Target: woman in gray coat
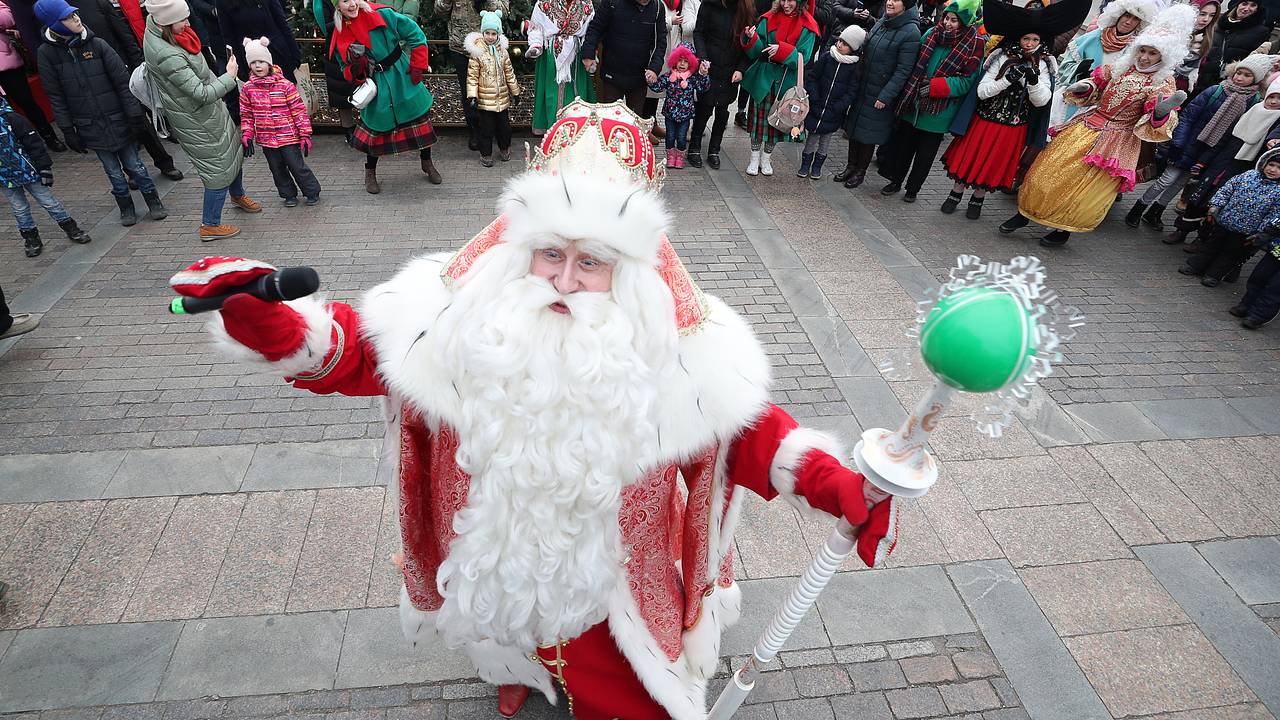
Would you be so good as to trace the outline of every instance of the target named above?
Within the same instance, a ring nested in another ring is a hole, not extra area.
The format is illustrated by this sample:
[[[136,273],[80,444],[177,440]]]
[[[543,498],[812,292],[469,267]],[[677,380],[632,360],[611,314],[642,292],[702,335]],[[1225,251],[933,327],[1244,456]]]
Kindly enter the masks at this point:
[[[843,126],[849,138],[848,162],[846,168],[835,176],[834,180],[852,188],[859,186],[864,180],[875,146],[888,141],[894,124],[894,109],[899,93],[912,71],[918,55],[921,35],[916,0],[886,0],[884,17],[877,21],[868,34],[863,49],[862,65],[864,74],[859,90]]]

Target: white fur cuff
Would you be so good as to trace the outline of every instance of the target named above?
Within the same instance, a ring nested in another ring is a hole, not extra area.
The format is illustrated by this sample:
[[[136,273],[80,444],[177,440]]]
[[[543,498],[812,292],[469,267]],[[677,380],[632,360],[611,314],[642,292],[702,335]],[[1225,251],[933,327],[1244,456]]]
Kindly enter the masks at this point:
[[[212,313],[207,328],[214,337],[215,345],[222,354],[230,359],[246,364],[258,370],[289,377],[319,369],[331,346],[333,322],[331,313],[319,296],[310,296],[283,303],[300,315],[306,326],[302,346],[292,354],[277,361],[269,361],[260,353],[243,345],[227,334],[221,312]]]
[[[823,432],[801,427],[792,431],[783,439],[770,466],[770,481],[774,489],[789,503],[807,517],[824,522],[831,518],[828,514],[811,506],[805,498],[797,494],[795,489],[797,474],[804,456],[813,450],[822,450],[844,465],[846,457],[840,443],[833,437]]]
[[[399,612],[399,617],[402,634],[415,648],[421,644],[435,640],[438,636],[436,629],[436,613],[419,610],[413,605],[406,587],[402,584],[400,589]]]

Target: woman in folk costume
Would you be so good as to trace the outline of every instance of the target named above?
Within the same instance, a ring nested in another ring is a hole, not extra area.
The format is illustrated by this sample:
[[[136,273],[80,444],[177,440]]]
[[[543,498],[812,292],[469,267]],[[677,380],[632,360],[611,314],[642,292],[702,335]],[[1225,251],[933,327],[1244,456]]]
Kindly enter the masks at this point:
[[[1174,86],[1173,71],[1186,53],[1196,11],[1187,5],[1175,5],[1163,11],[1154,23],[1133,41],[1117,62],[1096,69],[1090,77],[1063,90],[1075,104],[1095,106],[1055,129],[1055,136],[1029,170],[1018,196],[1019,212],[1000,226],[1001,232],[1010,233],[1033,221],[1054,229],[1039,241],[1046,248],[1064,245],[1072,232],[1091,232],[1104,218],[1119,194],[1133,190],[1142,141],[1157,143],[1169,140],[1178,123],[1175,111],[1187,97]]]
[[[741,34],[740,42],[750,65],[743,76],[742,86],[750,96],[751,106],[748,118],[748,130],[750,137],[751,157],[746,171],[748,175],[774,175],[770,156],[777,142],[787,140],[788,136],[768,123],[769,113],[776,101],[797,83],[798,71],[814,54],[819,27],[811,14],[809,0],[802,4],[796,0],[774,0],[772,9],[762,15],[756,25],[746,27]]]
[[[438,651],[437,630],[447,646],[464,649],[485,681],[499,685],[499,711],[514,716],[533,687],[555,703],[557,683],[578,720],[706,720],[706,682],[716,672],[720,635],[740,614],[741,593],[734,581],[733,537],[746,491],[784,499],[813,518],[842,517],[858,528],[858,553],[868,565],[879,565],[895,541],[896,504],[840,462],[845,456],[836,439],[803,427],[768,399],[769,362],[761,343],[737,311],[697,287],[666,238],[670,218],[658,193],[664,174],[639,118],[620,102],[595,106],[578,101],[565,108],[523,174],[508,182],[497,219],[455,254],[421,256],[365,296],[358,308],[311,297],[281,303],[235,294],[209,322],[223,350],[315,393],[387,397],[389,453],[402,543],[400,622],[406,638]],[[203,259],[170,280],[179,293],[218,293],[270,270],[254,260]]]
[[[943,139],[963,101],[977,80],[984,53],[984,38],[978,29],[981,18],[981,0],[957,0],[946,4],[935,25],[921,39],[919,56],[897,102],[898,122],[884,150],[879,174],[890,181],[881,190],[882,195],[895,195],[905,185],[904,202],[914,202],[935,160]]]
[[[437,138],[428,115],[434,100],[424,82],[424,75],[430,70],[426,38],[416,21],[385,6],[360,0],[338,0],[334,16],[334,29],[329,46],[329,54],[338,61],[345,78],[359,85],[371,79],[378,88],[372,102],[362,109],[352,137],[352,147],[366,154],[365,190],[375,195],[382,189],[375,174],[380,156],[419,150],[421,170],[433,185],[443,182],[432,161],[431,148]]]
[[[526,28],[529,45],[526,56],[535,60],[535,88],[532,125],[534,134],[541,135],[555,122],[559,110],[578,98],[591,102],[596,100],[595,89],[590,75],[581,64],[580,50],[582,41],[594,11],[592,0],[539,0],[534,3],[531,17]]]
[[[1072,40],[1059,60],[1057,88],[1065,88],[1088,77],[1092,71],[1118,60],[1132,42],[1156,17],[1161,7],[1155,0],[1114,0],[1099,13],[1095,28]],[[1055,94],[1049,122],[1055,126],[1068,120],[1081,109],[1066,102],[1061,94]],[[1184,58],[1179,56],[1174,62],[1182,62]]]

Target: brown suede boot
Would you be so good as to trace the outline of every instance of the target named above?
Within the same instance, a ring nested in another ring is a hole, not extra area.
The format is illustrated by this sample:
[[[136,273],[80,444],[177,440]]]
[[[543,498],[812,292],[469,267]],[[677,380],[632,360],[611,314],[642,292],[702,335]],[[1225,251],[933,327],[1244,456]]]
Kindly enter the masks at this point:
[[[380,185],[376,176],[376,169],[372,168],[365,168],[365,178],[364,182],[366,192],[370,194],[376,194],[380,193],[381,189]]]
[[[424,157],[421,161],[421,169],[427,176],[430,183],[434,185],[438,185],[442,184],[442,177],[435,167],[431,159]]]

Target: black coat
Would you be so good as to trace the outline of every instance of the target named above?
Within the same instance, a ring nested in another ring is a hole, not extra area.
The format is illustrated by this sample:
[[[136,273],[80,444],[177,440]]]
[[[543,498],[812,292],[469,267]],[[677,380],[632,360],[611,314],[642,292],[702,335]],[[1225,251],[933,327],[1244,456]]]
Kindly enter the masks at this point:
[[[218,22],[217,12],[214,0],[187,0],[191,13],[188,19],[202,41],[216,61],[211,67],[215,72],[221,72],[220,68],[225,68],[227,56],[226,47]]]
[[[1219,19],[1212,43],[1197,81],[1197,86],[1202,89],[1222,81],[1227,66],[1246,57],[1268,39],[1270,32],[1265,23],[1266,12],[1260,7],[1254,14],[1238,22],[1231,22],[1226,14]]]
[[[38,171],[52,170],[53,164],[51,156],[44,141],[31,124],[24,116],[10,108],[8,112],[3,113],[2,117],[11,127],[15,137],[21,145],[24,152]]]
[[[863,7],[862,0],[816,0],[814,13],[814,17],[819,26],[821,33],[816,49],[821,50],[832,44],[842,31],[850,25],[857,24],[868,30],[873,26],[875,19],[869,15],[864,18],[859,18],[855,12]]]
[[[919,50],[921,35],[918,10],[913,6],[893,18],[881,18],[869,32],[862,48],[863,77],[854,103],[849,112],[845,125],[850,140],[869,145],[887,143],[894,123],[894,108],[897,98],[914,67]],[[874,105],[877,99],[885,105],[877,110]]]
[[[585,36],[581,52],[582,59],[596,59],[599,46],[604,44],[604,57],[599,69],[604,81],[622,90],[628,90],[648,86],[643,74],[646,69],[659,74],[665,61],[668,29],[665,17],[665,6],[661,0],[651,0],[642,6],[632,0],[603,0],[597,6]]]
[[[135,142],[135,128],[144,117],[141,105],[128,89],[130,74],[123,61],[106,42],[86,30],[81,37],[68,40],[46,30],[38,54],[41,81],[53,109],[55,121],[65,132],[73,128],[88,149],[115,151]]]
[[[723,105],[737,97],[738,86],[730,81],[734,72],[745,72],[748,64],[738,38],[743,28],[734,27],[737,14],[737,4],[726,6],[723,0],[704,0],[700,7],[693,36],[696,54],[700,60],[711,62],[710,76],[711,84],[709,91],[714,105]],[[737,0],[737,2],[750,2],[753,0]]]
[[[109,45],[131,70],[144,62],[140,44],[130,24],[120,9],[107,0],[82,0],[77,5],[78,13],[84,25],[97,37]]]
[[[862,62],[840,63],[832,57],[829,50],[822,50],[816,59],[805,67],[805,90],[809,97],[810,109],[804,123],[807,133],[822,135],[836,132],[844,124],[848,110],[856,95],[862,71]]]
[[[218,24],[224,43],[230,45],[239,65],[241,79],[247,79],[249,70],[244,54],[243,40],[247,38],[255,39],[266,36],[269,40],[268,49],[271,53],[274,64],[279,66],[288,78],[292,80],[294,71],[301,63],[301,52],[286,18],[280,0],[216,0]]]

